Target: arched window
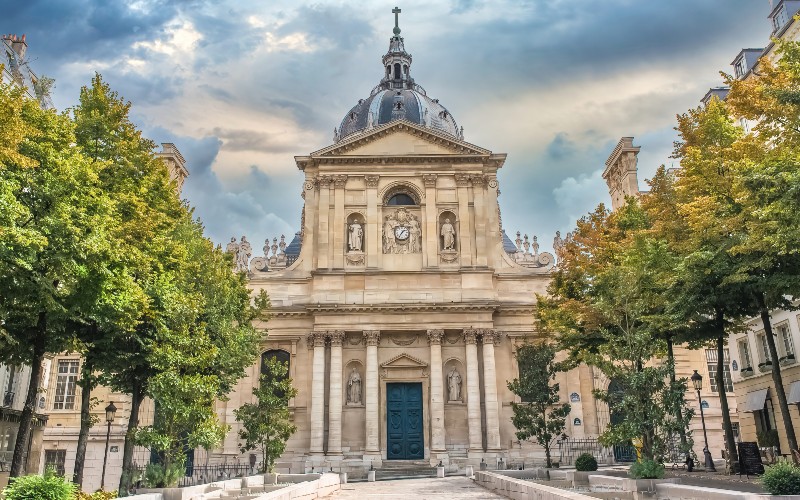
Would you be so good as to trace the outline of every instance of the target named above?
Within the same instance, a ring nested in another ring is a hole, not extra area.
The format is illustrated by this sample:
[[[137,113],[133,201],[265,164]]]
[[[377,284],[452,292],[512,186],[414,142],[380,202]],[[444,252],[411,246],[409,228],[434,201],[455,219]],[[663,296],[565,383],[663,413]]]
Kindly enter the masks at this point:
[[[400,79],[402,78],[401,71],[401,66],[399,63],[395,63],[394,66],[394,71],[395,79]]]
[[[272,380],[276,379],[269,370],[268,363],[269,360],[273,359],[281,363],[286,365],[287,369],[286,374],[280,377],[278,380],[284,380],[289,377],[290,361],[290,355],[287,351],[281,350],[268,350],[262,354],[260,374],[266,376]],[[278,396],[282,396],[282,394],[277,394]]]
[[[403,66],[405,76],[408,76],[409,70],[408,64]]]
[[[405,193],[397,193],[388,200],[387,205],[401,206],[402,205],[416,205],[415,201],[412,197]]]

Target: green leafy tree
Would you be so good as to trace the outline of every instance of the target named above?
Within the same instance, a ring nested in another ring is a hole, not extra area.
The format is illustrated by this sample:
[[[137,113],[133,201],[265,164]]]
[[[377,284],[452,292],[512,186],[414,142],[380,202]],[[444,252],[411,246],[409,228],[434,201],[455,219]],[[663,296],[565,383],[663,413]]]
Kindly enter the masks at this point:
[[[253,388],[253,395],[257,398],[257,403],[247,403],[234,411],[236,419],[243,425],[238,434],[243,443],[239,445],[242,453],[252,450],[260,450],[263,459],[259,473],[273,472],[275,461],[285,452],[286,442],[297,429],[292,420],[288,405],[289,400],[297,395],[298,391],[292,385],[292,379],[287,377],[288,365],[275,359],[268,359],[265,366],[267,373],[261,376],[259,386]]]
[[[23,123],[22,134],[12,138],[17,149],[5,147],[0,172],[0,203],[4,204],[0,217],[0,317],[4,336],[0,345],[0,355],[5,363],[31,365],[30,378],[10,472],[12,477],[22,474],[41,373],[41,365],[45,352],[61,352],[74,346],[74,323],[78,312],[111,296],[112,273],[106,267],[111,201],[99,187],[97,172],[75,144],[74,126],[67,116],[44,110],[34,101],[25,98],[5,85],[0,90],[14,121]]]
[[[547,344],[525,344],[517,350],[516,357],[520,370],[519,377],[507,383],[509,390],[521,398],[522,403],[512,402],[512,422],[516,429],[516,437],[521,440],[530,440],[545,448],[546,467],[552,467],[551,449],[558,439],[566,439],[565,429],[567,416],[572,409],[569,403],[559,403],[559,383],[551,383],[559,369],[555,360],[555,348]]]
[[[78,492],[76,485],[66,480],[62,477],[58,475],[51,469],[47,469],[43,475],[33,475],[23,476],[12,479],[8,487],[3,490],[3,498],[7,500],[73,500]]]

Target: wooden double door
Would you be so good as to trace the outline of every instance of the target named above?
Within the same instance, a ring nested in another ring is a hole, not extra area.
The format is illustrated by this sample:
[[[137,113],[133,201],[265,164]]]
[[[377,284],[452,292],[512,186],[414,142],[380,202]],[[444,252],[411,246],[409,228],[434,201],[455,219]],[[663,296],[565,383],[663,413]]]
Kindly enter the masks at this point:
[[[387,460],[407,460],[424,459],[423,393],[422,383],[418,382],[410,383],[386,383],[387,398]]]

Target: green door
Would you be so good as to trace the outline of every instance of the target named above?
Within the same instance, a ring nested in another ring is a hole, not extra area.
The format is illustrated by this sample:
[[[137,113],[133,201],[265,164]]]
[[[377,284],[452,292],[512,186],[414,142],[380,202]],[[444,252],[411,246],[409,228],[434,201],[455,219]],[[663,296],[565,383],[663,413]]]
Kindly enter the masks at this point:
[[[422,400],[423,396],[421,383],[387,383],[387,459],[394,460],[424,459],[423,416]]]

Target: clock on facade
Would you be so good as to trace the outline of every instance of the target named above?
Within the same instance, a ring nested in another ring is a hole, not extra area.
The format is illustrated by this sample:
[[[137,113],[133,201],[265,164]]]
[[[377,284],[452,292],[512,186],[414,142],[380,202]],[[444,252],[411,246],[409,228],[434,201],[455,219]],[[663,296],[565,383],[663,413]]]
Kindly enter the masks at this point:
[[[403,242],[408,239],[410,235],[409,228],[404,226],[398,226],[394,228],[395,238],[399,241]]]

